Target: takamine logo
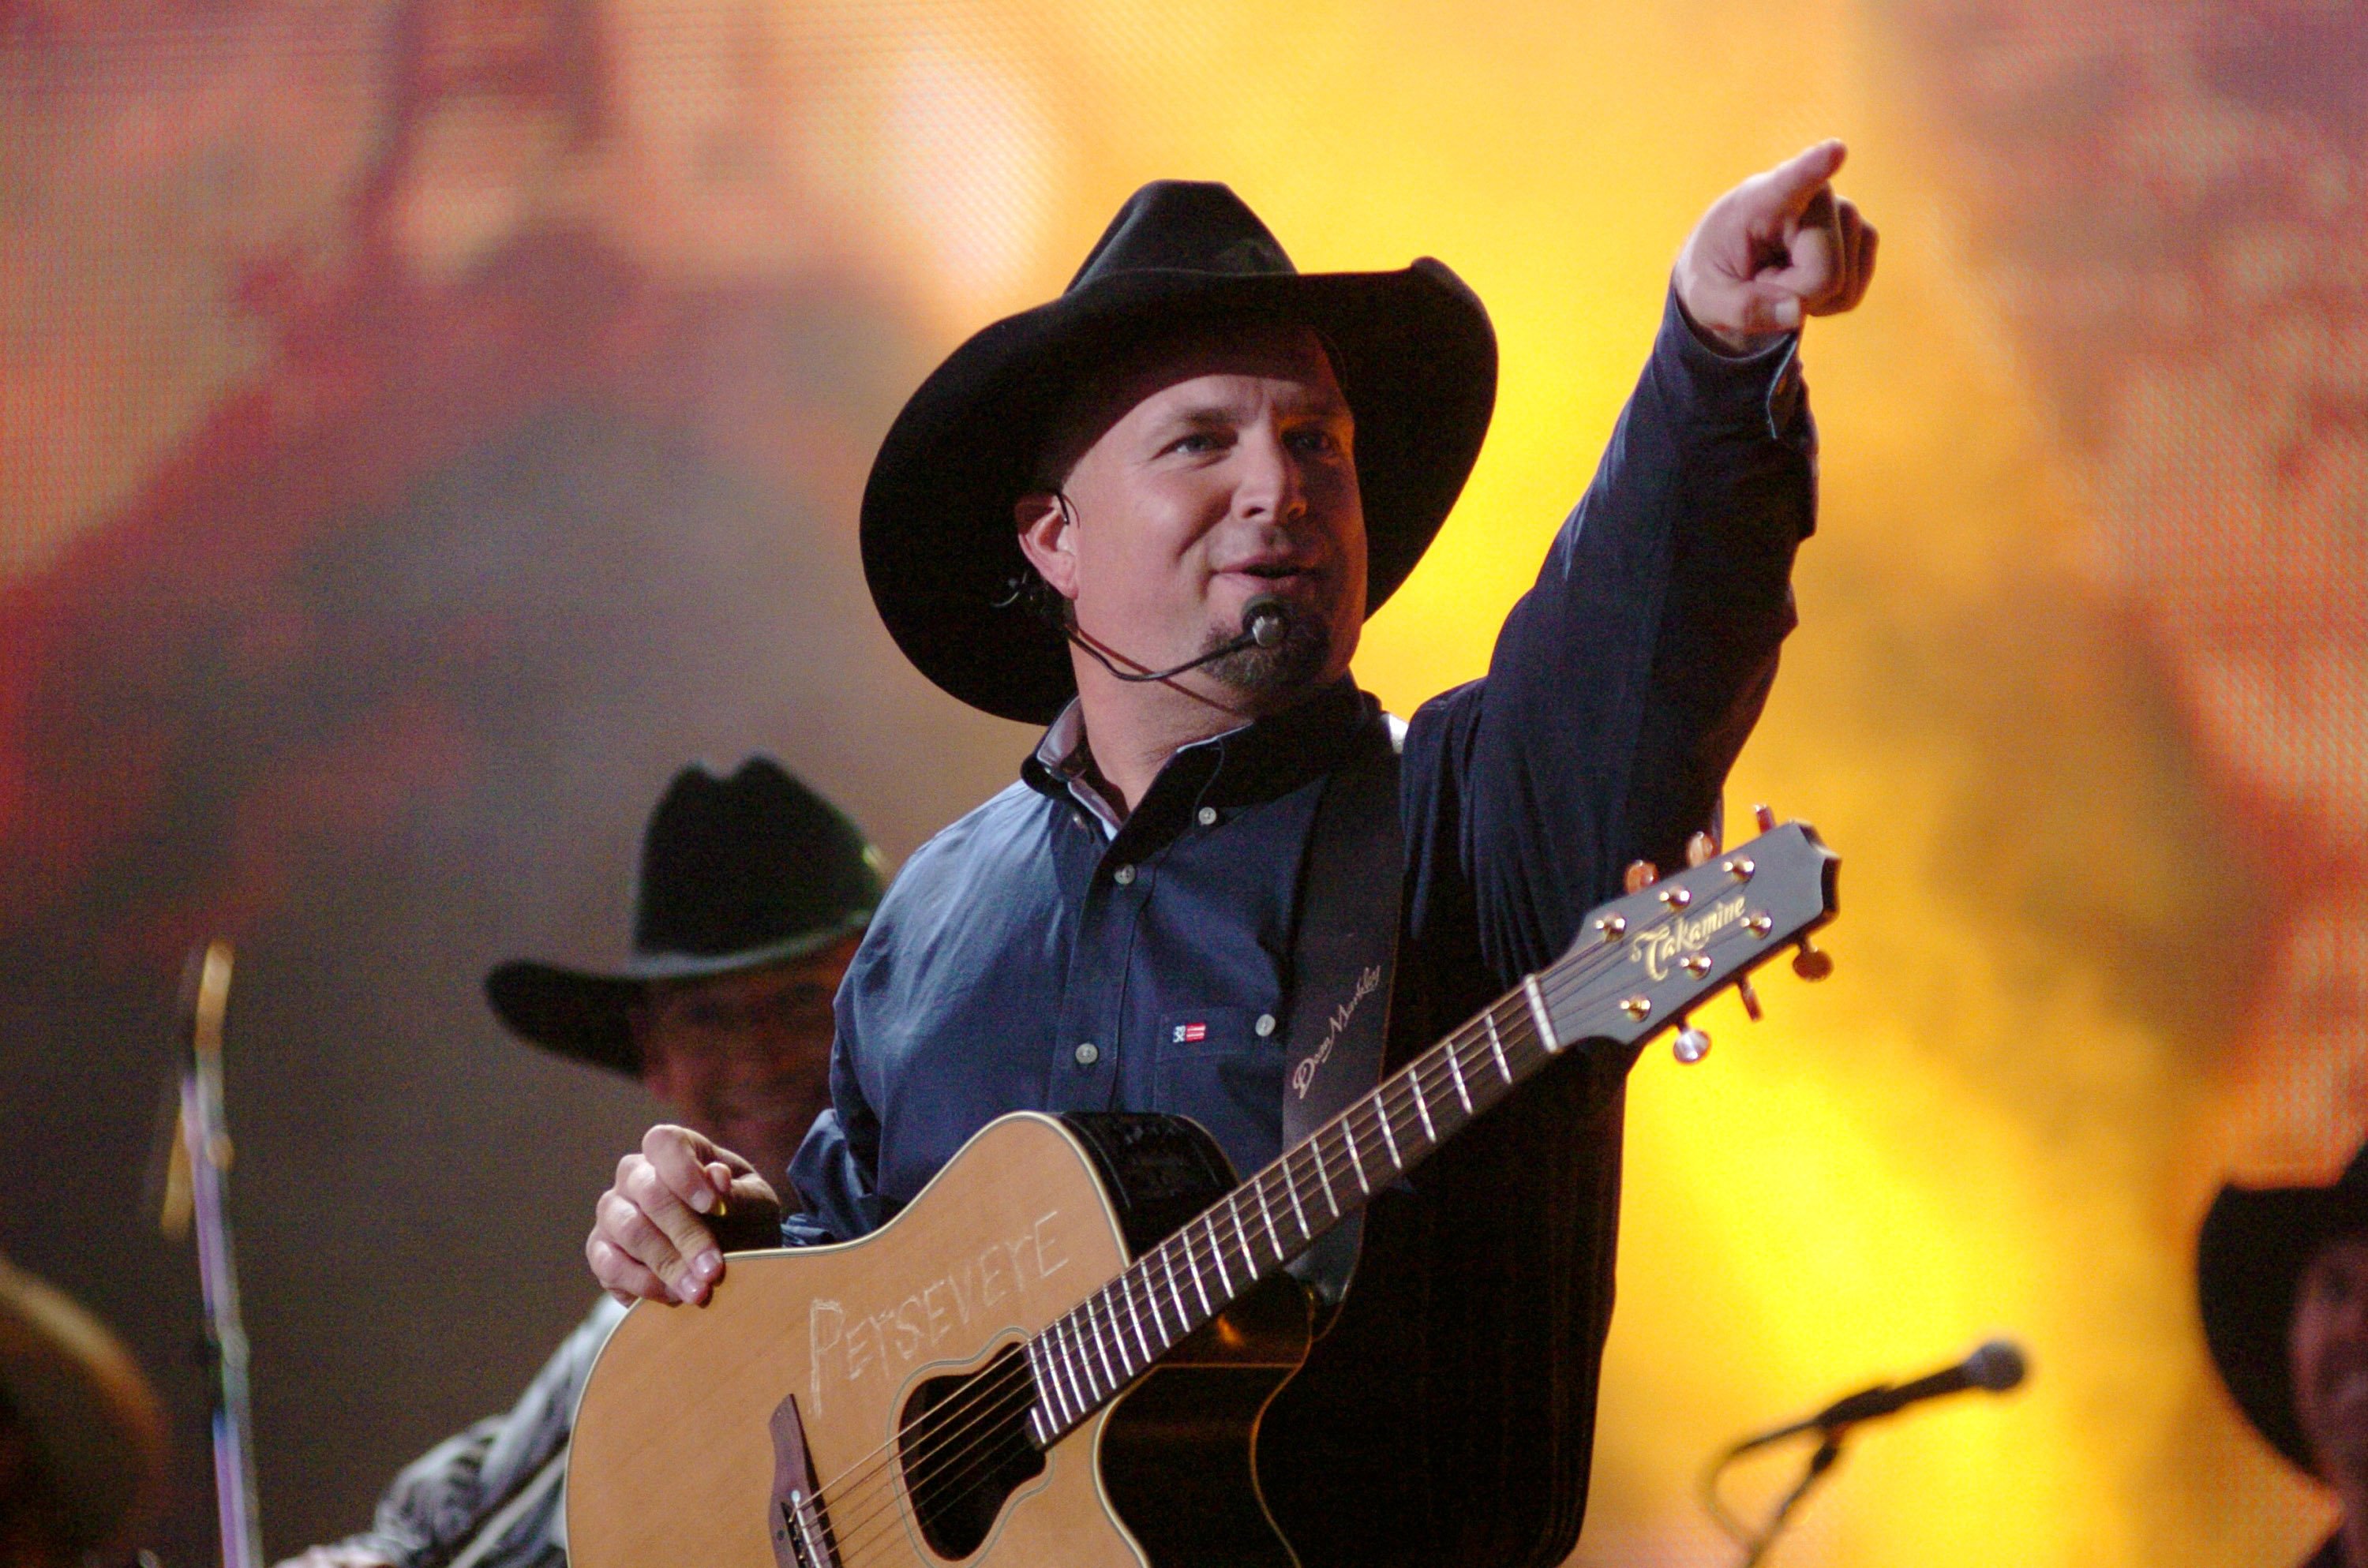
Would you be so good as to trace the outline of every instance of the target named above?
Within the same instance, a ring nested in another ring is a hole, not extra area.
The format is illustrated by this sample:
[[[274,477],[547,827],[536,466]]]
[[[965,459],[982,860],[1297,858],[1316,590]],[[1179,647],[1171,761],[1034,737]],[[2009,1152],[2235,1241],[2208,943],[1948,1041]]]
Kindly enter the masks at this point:
[[[1680,916],[1663,926],[1639,933],[1629,949],[1630,960],[1643,964],[1650,980],[1659,982],[1686,956],[1702,950],[1713,936],[1743,919],[1745,898],[1739,892],[1691,919]]]

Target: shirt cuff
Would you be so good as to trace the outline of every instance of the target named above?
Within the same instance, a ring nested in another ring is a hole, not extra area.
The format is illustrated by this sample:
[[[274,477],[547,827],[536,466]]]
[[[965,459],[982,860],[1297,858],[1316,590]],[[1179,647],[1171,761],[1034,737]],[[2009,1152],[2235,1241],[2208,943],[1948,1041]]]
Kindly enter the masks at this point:
[[[1664,318],[1654,350],[1656,361],[1689,402],[1717,424],[1755,425],[1770,439],[1814,451],[1815,426],[1806,415],[1806,391],[1799,362],[1800,332],[1785,333],[1749,354],[1731,355],[1709,344],[1685,313],[1673,281],[1666,295]]]

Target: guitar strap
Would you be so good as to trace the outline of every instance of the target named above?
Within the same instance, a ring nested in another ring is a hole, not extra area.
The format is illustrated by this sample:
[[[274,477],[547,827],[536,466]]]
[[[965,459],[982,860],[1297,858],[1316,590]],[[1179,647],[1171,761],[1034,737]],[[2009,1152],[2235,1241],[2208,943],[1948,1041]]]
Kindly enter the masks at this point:
[[[1401,724],[1376,710],[1356,734],[1346,761],[1328,778],[1320,799],[1304,865],[1293,938],[1285,1043],[1282,1148],[1292,1148],[1378,1084],[1384,1058],[1404,881],[1404,849],[1399,804]],[[1348,1290],[1358,1259],[1362,1226],[1360,1214],[1349,1217],[1289,1267],[1329,1307],[1337,1307]]]

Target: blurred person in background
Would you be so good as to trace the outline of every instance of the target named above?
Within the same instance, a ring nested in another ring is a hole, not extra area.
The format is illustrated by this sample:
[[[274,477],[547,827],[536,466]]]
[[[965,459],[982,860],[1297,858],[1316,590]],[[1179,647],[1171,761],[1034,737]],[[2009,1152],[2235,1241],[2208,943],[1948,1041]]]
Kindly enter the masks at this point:
[[[517,1035],[559,1053],[634,1077],[685,1121],[782,1178],[805,1131],[827,1103],[834,995],[882,890],[878,856],[849,819],[769,759],[752,756],[726,779],[692,766],[673,778],[645,830],[635,903],[633,956],[620,972],[600,975],[533,961],[505,962],[486,977],[486,995],[495,1014]],[[570,1423],[586,1375],[625,1309],[605,1296],[539,1372],[515,1406],[440,1443],[400,1473],[381,1500],[370,1530],[293,1557],[281,1568],[434,1568],[466,1557],[473,1568],[552,1568],[564,1562],[564,1483]]]
[[[112,1333],[63,1293],[0,1259],[0,1568],[70,1568],[130,1551],[156,1507],[165,1468],[165,1412],[150,1384]]]
[[[2342,1513],[2337,1530],[2307,1561],[2304,1568],[2368,1568],[2368,1147],[2363,1147],[2330,1186],[2253,1189],[2224,1186],[2205,1219],[2198,1246],[2199,1293],[2207,1342],[2226,1387],[2249,1422],[2289,1461],[2335,1494]]]

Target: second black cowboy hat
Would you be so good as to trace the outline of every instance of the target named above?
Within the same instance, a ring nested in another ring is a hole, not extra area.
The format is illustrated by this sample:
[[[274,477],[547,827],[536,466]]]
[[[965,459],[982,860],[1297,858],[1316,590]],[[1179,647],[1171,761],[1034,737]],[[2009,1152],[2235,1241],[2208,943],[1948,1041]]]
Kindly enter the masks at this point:
[[[1368,613],[1406,580],[1446,517],[1476,460],[1493,409],[1497,365],[1494,333],[1480,301],[1447,267],[1425,257],[1398,271],[1302,275],[1252,211],[1224,185],[1167,181],[1144,187],[1128,200],[1058,300],[992,324],[965,342],[916,390],[884,439],[865,490],[861,523],[863,565],[878,609],[902,651],[939,687],[969,704],[1019,722],[1048,722],[1075,693],[1064,642],[1013,589],[1030,570],[1019,548],[1011,505],[1026,491],[1053,417],[1078,376],[1148,327],[1216,318],[1308,325],[1323,335],[1357,426],[1356,456],[1368,540]]]
[[[2207,1342],[2226,1386],[2248,1419],[2287,1459],[2307,1472],[2317,1469],[2295,1413],[2289,1342],[2300,1278],[2318,1249],[2335,1236],[2368,1233],[2368,1147],[2363,1147],[2331,1186],[2264,1188],[2222,1187],[2203,1223],[2198,1244],[2199,1301]]]
[[[655,983],[717,977],[807,956],[865,929],[883,890],[876,854],[848,818],[768,758],[757,756],[723,779],[695,765],[675,775],[645,829],[636,889],[632,958],[616,973],[595,973],[526,960],[500,965],[486,977],[487,1000],[503,1022],[522,1037],[567,1055],[633,1074],[642,1065],[630,1026],[630,1012]]]

